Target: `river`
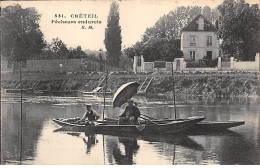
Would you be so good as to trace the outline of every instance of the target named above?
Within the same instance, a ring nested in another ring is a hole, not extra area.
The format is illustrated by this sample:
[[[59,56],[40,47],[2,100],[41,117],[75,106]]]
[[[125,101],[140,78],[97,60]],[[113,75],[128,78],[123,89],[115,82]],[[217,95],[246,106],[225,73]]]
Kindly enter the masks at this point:
[[[97,134],[90,134],[82,132],[74,132],[62,131],[58,125],[51,120],[54,118],[60,118],[81,117],[84,112],[86,103],[91,103],[94,109],[102,116],[103,106],[103,98],[95,96],[83,97],[62,97],[44,96],[40,97],[28,96],[23,97],[22,110],[22,125],[21,122],[21,105],[19,97],[3,95],[1,102],[1,164],[22,164],[29,165],[48,164],[99,165],[116,165],[120,164],[151,165],[169,165],[173,164],[180,165],[184,164],[197,165],[206,165],[210,164],[221,165],[260,165],[260,98],[233,100],[177,99],[176,104],[178,118],[184,118],[192,116],[205,116],[207,121],[216,121],[245,120],[245,125],[240,126],[224,131],[206,133],[201,131],[198,135],[193,133],[172,135],[149,135],[141,136],[121,135],[117,136]],[[166,118],[174,118],[173,105],[172,100],[158,99],[150,99],[143,97],[134,97],[142,114],[148,115],[159,119]],[[112,109],[112,99],[107,97],[105,108],[105,117],[117,117],[124,109],[125,105],[119,109]]]

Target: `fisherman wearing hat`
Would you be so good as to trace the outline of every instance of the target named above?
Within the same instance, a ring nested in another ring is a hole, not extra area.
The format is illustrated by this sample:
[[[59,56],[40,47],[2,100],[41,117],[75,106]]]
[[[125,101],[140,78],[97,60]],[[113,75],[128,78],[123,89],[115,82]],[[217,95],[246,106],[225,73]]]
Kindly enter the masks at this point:
[[[138,108],[134,105],[134,101],[131,99],[129,100],[128,101],[128,105],[125,110],[119,117],[119,123],[118,123],[119,125],[127,123],[129,123],[133,125],[138,122],[138,117],[140,117],[140,112]]]
[[[86,107],[86,111],[84,115],[83,116],[80,121],[84,121],[89,124],[93,124],[94,122],[95,121],[99,119],[100,117],[98,113],[94,110],[91,108],[91,104],[87,104]]]

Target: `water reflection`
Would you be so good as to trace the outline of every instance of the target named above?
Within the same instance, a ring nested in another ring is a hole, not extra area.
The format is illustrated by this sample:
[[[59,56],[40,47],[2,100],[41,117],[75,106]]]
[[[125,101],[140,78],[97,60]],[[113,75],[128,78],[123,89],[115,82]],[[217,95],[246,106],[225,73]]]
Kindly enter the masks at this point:
[[[181,118],[197,115],[201,115],[206,116],[206,120],[215,121],[240,120],[245,120],[246,124],[230,130],[215,132],[188,132],[183,135],[127,135],[123,134],[115,135],[90,134],[77,132],[68,132],[53,122],[52,118],[62,118],[81,117],[84,112],[84,104],[87,102],[93,102],[93,109],[101,113],[103,109],[102,103],[103,99],[87,98],[81,98],[39,97],[41,98],[25,99],[23,106],[23,133],[21,142],[21,133],[20,124],[21,114],[19,101],[10,98],[10,101],[1,102],[2,119],[1,156],[2,164],[19,164],[21,158],[21,164],[244,164],[260,164],[260,136],[259,132],[260,126],[260,99],[255,99],[251,100],[247,99],[240,102],[236,100],[202,101],[188,99],[184,101],[178,100],[177,105],[178,112],[176,117]],[[155,99],[150,99],[136,98],[139,107],[142,113],[157,118],[174,118],[172,105],[171,101]],[[106,117],[117,117],[121,111],[121,109],[114,110],[111,106],[111,101],[107,100]],[[21,156],[19,150],[22,149]]]
[[[139,150],[146,150],[146,148],[141,148],[137,141],[144,143],[149,144],[149,148],[153,149],[158,152],[159,150],[160,155],[164,155],[172,158],[174,164],[175,154],[175,150],[176,146],[182,147],[196,151],[202,151],[204,150],[203,146],[199,144],[190,138],[186,135],[180,134],[171,135],[167,135],[161,134],[163,135],[146,134],[140,135],[138,134],[120,133],[110,135],[92,134],[84,133],[85,137],[81,137],[83,133],[77,132],[65,132],[68,131],[64,129],[60,129],[55,131],[57,133],[64,132],[69,135],[81,138],[86,146],[86,154],[91,154],[91,147],[98,144],[99,140],[96,138],[103,136],[102,142],[106,144],[104,148],[108,149],[102,152],[107,152],[107,157],[109,164],[113,164],[126,165],[136,164],[133,158],[135,157]],[[141,156],[144,157],[146,156]]]
[[[85,137],[80,137],[81,133],[77,132],[69,132],[66,134],[74,136],[81,138],[82,138],[82,139],[86,146],[86,154],[92,154],[90,153],[91,151],[91,147],[98,143],[98,140],[96,138],[96,134],[89,134],[85,133]],[[62,130],[57,130],[54,132],[60,131],[64,131]]]
[[[123,155],[119,147],[117,146],[113,148],[113,155],[115,160],[117,164],[122,165],[132,165],[133,163],[133,154],[134,156],[137,152],[140,146],[137,144],[137,140],[133,137],[118,137],[119,143],[122,143],[124,146],[124,153]]]
[[[96,140],[96,135],[95,134],[93,135],[92,133],[91,135],[87,135],[87,141],[84,137],[83,139],[84,143],[88,146],[87,147],[86,153],[89,154],[90,154],[91,147],[95,145],[97,142],[98,144],[98,140]]]

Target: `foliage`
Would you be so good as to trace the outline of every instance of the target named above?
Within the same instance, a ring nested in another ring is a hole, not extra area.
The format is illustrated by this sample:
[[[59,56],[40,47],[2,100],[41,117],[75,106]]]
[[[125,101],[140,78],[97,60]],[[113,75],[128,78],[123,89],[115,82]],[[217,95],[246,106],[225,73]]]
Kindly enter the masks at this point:
[[[260,16],[259,9],[257,4],[250,5],[243,0],[240,0],[239,2],[232,0],[225,0],[222,4],[217,7],[220,13],[220,19],[219,32],[218,36],[223,39],[222,49],[226,53],[240,60],[253,60],[256,52],[259,51],[260,42],[259,38],[260,38],[259,28],[260,24]]]
[[[17,4],[13,6],[8,6],[2,9],[1,13],[0,26],[2,34],[1,39],[5,39],[1,43],[2,47],[1,50],[1,54],[8,60],[23,60],[31,58],[36,55],[40,54],[45,46],[45,43],[43,39],[43,34],[40,29],[39,24],[40,16],[37,11],[33,8],[28,8],[24,9],[19,5]]]
[[[107,27],[105,33],[105,39],[104,41],[107,52],[107,58],[110,63],[110,64],[118,66],[121,54],[121,45],[122,41],[121,32],[121,26],[119,26],[119,18],[120,20],[119,13],[119,6],[115,1],[111,3],[110,10],[107,20]]]
[[[132,60],[123,54],[124,55],[120,57],[120,61],[119,64],[121,68],[127,71],[131,70],[133,64]]]
[[[148,40],[152,37],[165,38],[169,40],[172,39],[179,39],[180,37],[180,33],[182,28],[188,24],[191,20],[203,11],[205,14],[206,19],[212,22],[216,20],[218,15],[217,10],[213,10],[209,7],[207,6],[202,9],[201,8],[197,6],[193,7],[187,6],[189,7],[180,6],[174,11],[169,12],[168,14],[163,16],[157,21],[153,27],[147,28],[143,36],[143,42],[149,41]]]
[[[88,49],[84,51],[86,53],[87,57],[92,59],[93,60],[107,62],[106,60],[107,56],[107,53],[101,50],[101,49],[98,51],[94,50],[90,50]]]
[[[178,58],[184,56],[180,48],[180,35],[181,29],[185,26],[195,17],[203,11],[205,14],[205,18],[213,22],[218,18],[218,11],[207,6],[202,9],[198,6],[192,7],[188,6],[188,7],[181,6],[175,10],[170,12],[166,15],[162,16],[155,24],[153,27],[147,28],[142,38],[142,42],[138,42],[133,46],[126,49],[125,50],[129,58],[133,58],[134,55],[143,55],[145,61],[173,61],[174,58]],[[153,38],[162,38],[166,40],[161,41],[148,46],[144,44],[149,40]]]
[[[58,58],[67,58],[68,56],[68,50],[65,43],[60,39],[58,37],[54,39],[52,39],[51,45],[50,43],[49,48],[57,57]]]
[[[125,51],[123,51],[128,58],[133,58],[135,56],[141,56],[143,51],[144,46],[143,45],[142,43],[138,41],[139,42],[137,42],[132,46],[125,49],[123,50]]]
[[[86,53],[83,51],[82,50],[81,46],[77,46],[77,48],[73,49],[75,48],[71,48],[69,49],[69,53],[68,58],[70,59],[81,58],[86,57]]]
[[[218,58],[216,58],[212,60],[208,59],[202,59],[204,60],[200,62],[196,62],[192,61],[190,63],[188,60],[186,66],[189,68],[195,68],[210,67],[216,67],[218,63]]]
[[[136,57],[136,55],[135,51],[134,46],[130,46],[132,47],[129,47],[123,50],[123,53],[129,58],[133,58],[135,55]]]
[[[163,41],[153,44],[154,45],[144,47],[144,49],[142,53],[144,57],[144,60],[149,62],[158,61],[173,61],[174,58],[179,58],[183,56],[183,54],[181,50],[180,49],[180,39],[176,40]]]

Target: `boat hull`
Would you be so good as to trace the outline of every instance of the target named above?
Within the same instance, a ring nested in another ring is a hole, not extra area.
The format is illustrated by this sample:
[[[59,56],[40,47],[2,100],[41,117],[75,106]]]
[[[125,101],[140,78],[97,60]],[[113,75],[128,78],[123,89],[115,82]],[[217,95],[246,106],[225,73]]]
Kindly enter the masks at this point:
[[[158,124],[154,123],[135,125],[118,125],[114,123],[98,123],[94,125],[90,125],[74,124],[62,121],[58,119],[54,119],[53,121],[66,128],[67,129],[77,131],[82,131],[98,133],[108,133],[119,132],[140,133],[152,133],[163,134],[176,133],[187,130],[195,125],[199,122],[205,119],[205,117],[189,117],[191,118],[180,120],[182,121],[172,121],[168,122],[165,124]]]
[[[219,122],[221,121],[211,122],[203,121],[201,122],[195,125],[197,126],[193,128],[195,129],[204,130],[221,130],[230,128],[242,125],[246,124],[245,123],[245,121],[231,121]]]
[[[195,126],[190,128],[189,130],[206,130],[204,131],[209,130],[222,130],[238,126],[246,124],[245,123],[245,121],[204,121],[197,123]],[[165,120],[154,120],[155,122],[172,121],[174,120],[167,119]],[[179,119],[177,120],[181,120],[183,119]]]

